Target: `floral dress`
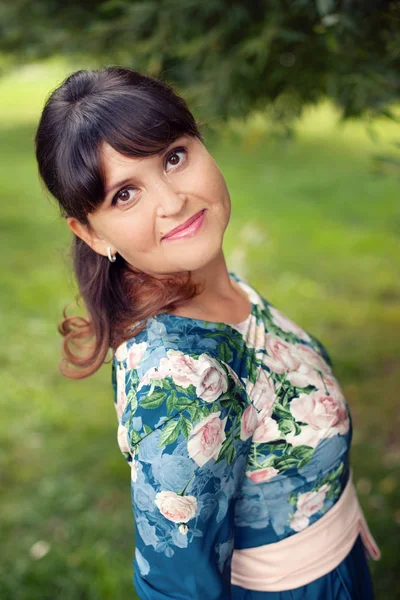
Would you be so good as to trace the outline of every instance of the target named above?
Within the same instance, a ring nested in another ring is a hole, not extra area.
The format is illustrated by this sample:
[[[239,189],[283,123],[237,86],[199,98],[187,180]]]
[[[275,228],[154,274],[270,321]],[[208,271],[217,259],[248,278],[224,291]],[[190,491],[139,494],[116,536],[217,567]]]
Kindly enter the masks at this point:
[[[146,327],[117,348],[112,363],[112,382],[118,422],[118,445],[130,467],[131,495],[135,528],[134,583],[139,598],[153,600],[172,598],[200,600],[268,600],[285,598],[308,600],[367,599],[373,598],[369,571],[360,537],[346,560],[334,571],[307,585],[285,592],[252,591],[231,584],[231,563],[234,550],[274,543],[306,529],[334,506],[348,482],[350,470],[349,455],[352,431],[349,410],[339,385],[333,374],[331,360],[321,342],[287,318],[243,279],[231,271],[229,275],[247,292],[252,308],[247,318],[239,324],[216,323],[164,313],[148,319]]]

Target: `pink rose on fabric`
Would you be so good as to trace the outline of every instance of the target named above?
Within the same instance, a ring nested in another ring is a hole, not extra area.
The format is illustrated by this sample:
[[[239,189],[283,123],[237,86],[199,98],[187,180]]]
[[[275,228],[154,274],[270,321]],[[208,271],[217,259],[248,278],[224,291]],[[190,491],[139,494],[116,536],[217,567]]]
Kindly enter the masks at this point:
[[[240,439],[245,440],[252,436],[257,425],[258,421],[258,417],[257,412],[253,405],[249,405],[243,413],[241,420],[241,426]]]
[[[280,329],[286,332],[290,332],[296,334],[300,339],[310,340],[310,336],[300,327],[291,320],[284,315],[277,308],[270,306],[268,308],[270,312],[274,322]]]
[[[311,384],[317,388],[323,387],[323,382],[319,373],[319,372],[309,365],[305,363],[303,363],[294,371],[287,373],[287,379],[293,386],[298,387],[306,387]]]
[[[127,403],[127,398],[125,390],[125,369],[121,368],[118,366],[116,370],[116,401],[115,405],[118,421],[120,421],[122,415]]]
[[[221,361],[224,365],[227,370],[228,370],[229,374],[233,380],[234,380],[236,385],[239,387],[244,388],[244,384],[237,374],[227,362]]]
[[[196,362],[196,372],[199,378],[196,388],[196,395],[207,402],[214,402],[219,396],[227,391],[228,387],[228,382],[227,375],[224,369],[217,360],[205,354],[201,354]]]
[[[265,468],[252,471],[246,471],[246,476],[250,479],[257,484],[262,483],[268,481],[277,475],[279,471],[273,467],[269,467]]]
[[[290,404],[290,410],[295,419],[309,425],[315,429],[331,430],[325,433],[324,437],[330,437],[338,433],[343,434],[347,433],[349,426],[349,421],[345,404],[343,400],[340,396],[326,395],[322,390],[317,390],[308,394],[302,394],[298,397],[293,399]]]
[[[300,511],[304,516],[309,517],[318,512],[322,509],[325,501],[326,493],[331,487],[329,484],[325,484],[316,491],[313,491],[299,494],[297,501],[297,511]]]
[[[131,466],[131,480],[134,482],[138,481],[137,480],[138,473],[137,466],[137,461],[133,460],[132,459]]]
[[[301,513],[296,512],[290,522],[290,527],[297,532],[298,532],[306,528],[309,524],[309,519]]]
[[[308,526],[310,517],[318,512],[323,508],[327,491],[332,487],[328,484],[323,484],[318,490],[299,494],[297,501],[297,509],[290,523],[290,527],[296,531],[300,531]]]
[[[253,436],[253,442],[259,443],[268,442],[279,439],[281,434],[276,421],[270,417],[264,417],[259,424],[255,430]]]
[[[273,407],[277,397],[276,394],[275,385],[269,373],[263,367],[257,367],[258,375],[255,383],[253,383],[249,380],[245,379],[247,392],[259,414],[258,415],[259,419],[261,419],[265,416],[271,416]]]
[[[286,441],[294,446],[300,446],[304,445],[314,448],[318,445],[323,436],[324,430],[319,430],[312,427],[308,425],[301,427],[301,432],[296,435],[293,431],[289,433],[285,436]]]
[[[252,315],[250,318],[243,323],[232,326],[237,330],[244,336],[246,336],[246,344],[248,348],[253,348],[257,350],[263,350],[265,345],[265,337],[266,333],[264,324],[263,322],[257,323],[256,317]]]
[[[218,411],[209,415],[200,421],[191,431],[187,446],[189,456],[200,466],[202,466],[211,458],[217,459],[223,441],[227,438],[224,430],[227,418],[226,416],[222,421],[219,417],[221,413]]]
[[[126,341],[124,342],[118,346],[115,352],[115,358],[119,361],[124,361],[127,357],[127,343]]]
[[[300,367],[301,361],[295,350],[294,345],[287,342],[276,336],[267,333],[265,346],[268,356],[262,356],[263,362],[273,371],[277,373],[284,373],[288,371],[293,371]]]
[[[304,344],[297,344],[295,347],[296,352],[301,361],[306,364],[313,368],[321,371],[327,374],[331,373],[331,369],[327,362],[316,352],[310,347]]]
[[[170,365],[172,378],[176,384],[186,388],[190,385],[196,386],[198,383],[198,376],[196,371],[197,367],[197,361],[188,355],[183,353],[183,352],[170,349],[167,353]]]
[[[156,494],[154,502],[161,512],[167,519],[176,523],[185,523],[192,519],[195,515],[197,510],[197,499],[193,496],[181,496],[172,491],[162,491]]]
[[[127,365],[128,369],[136,369],[138,366],[146,350],[147,346],[146,342],[142,342],[140,343],[135,343],[129,348],[127,356]]]
[[[117,439],[120,450],[124,453],[125,452],[131,452],[130,450],[126,426],[119,424],[117,434]]]
[[[163,356],[160,361],[158,367],[152,367],[146,371],[140,381],[138,387],[139,391],[143,386],[152,384],[153,380],[160,380],[165,378],[171,375],[171,367],[169,359]]]

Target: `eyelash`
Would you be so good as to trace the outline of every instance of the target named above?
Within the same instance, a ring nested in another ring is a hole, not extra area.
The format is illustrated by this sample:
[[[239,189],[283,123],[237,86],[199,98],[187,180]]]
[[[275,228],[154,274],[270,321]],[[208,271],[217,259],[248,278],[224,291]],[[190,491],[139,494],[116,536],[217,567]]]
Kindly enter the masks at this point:
[[[119,195],[123,192],[138,189],[134,187],[136,186],[129,186],[122,188],[116,193],[111,202],[111,205],[116,205],[119,198]],[[186,156],[187,154],[187,149],[184,147],[176,147],[171,151],[167,157],[165,162],[168,163],[168,162],[172,156],[179,153],[180,152],[184,152]],[[124,203],[123,202],[123,207],[131,203],[128,201]],[[180,166],[181,163],[177,164],[179,165],[174,165],[176,168]]]

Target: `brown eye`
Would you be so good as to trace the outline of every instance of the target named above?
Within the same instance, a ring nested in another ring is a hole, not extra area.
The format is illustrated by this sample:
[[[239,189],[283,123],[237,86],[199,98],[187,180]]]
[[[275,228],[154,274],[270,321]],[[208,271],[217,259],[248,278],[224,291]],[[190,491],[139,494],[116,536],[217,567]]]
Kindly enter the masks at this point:
[[[170,163],[172,166],[176,166],[184,162],[184,159],[180,159],[178,155],[183,154],[186,158],[187,151],[185,148],[181,147],[179,148],[175,148],[169,155],[167,159],[167,163]]]
[[[176,164],[179,163],[179,158],[177,153],[173,154],[170,158],[169,161],[173,161],[172,164]],[[176,163],[176,159],[178,159],[177,161]]]
[[[115,204],[124,205],[122,206],[129,204],[132,196],[130,195],[137,189],[133,187],[128,187],[120,190],[114,197],[112,201],[112,205],[117,205]]]

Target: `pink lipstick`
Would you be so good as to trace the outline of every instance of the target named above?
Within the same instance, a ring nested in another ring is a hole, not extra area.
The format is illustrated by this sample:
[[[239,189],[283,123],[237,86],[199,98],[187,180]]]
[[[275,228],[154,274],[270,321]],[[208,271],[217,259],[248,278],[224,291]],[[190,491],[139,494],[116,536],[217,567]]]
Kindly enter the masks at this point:
[[[169,233],[163,236],[162,240],[175,240],[190,237],[196,234],[201,227],[204,221],[205,217],[205,209],[201,210],[195,215],[186,221],[186,223],[175,228]]]

